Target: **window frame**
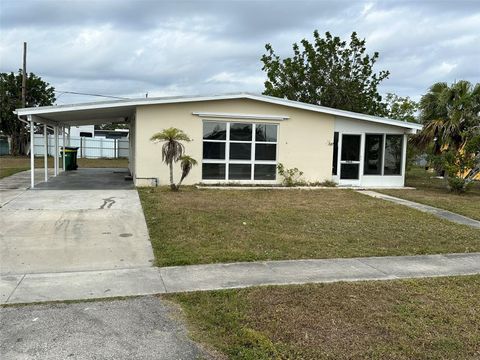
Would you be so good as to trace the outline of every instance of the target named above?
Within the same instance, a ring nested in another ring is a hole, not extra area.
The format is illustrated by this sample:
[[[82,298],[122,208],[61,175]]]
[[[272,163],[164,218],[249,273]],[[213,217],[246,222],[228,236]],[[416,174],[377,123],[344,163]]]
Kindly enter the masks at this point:
[[[204,179],[202,170],[201,181],[207,183],[235,182],[240,183],[277,183],[277,172],[275,171],[274,179],[270,180],[255,180],[255,165],[275,165],[275,170],[278,163],[278,149],[279,127],[279,123],[239,121],[234,120],[224,121],[206,119],[202,119],[202,168],[205,163],[216,164],[225,164],[225,179]],[[203,124],[207,122],[220,123],[226,124],[226,140],[217,140],[203,139]],[[206,142],[216,142],[225,144],[225,159],[203,159],[203,144]],[[252,136],[251,141],[239,140],[230,140],[230,130],[231,124],[248,124],[252,125]],[[250,144],[251,148],[251,155],[250,159],[230,159],[230,145],[233,143],[241,143]],[[276,127],[276,141],[256,141],[256,125],[272,125]],[[256,144],[271,144],[276,146],[275,153],[275,160],[256,160],[255,158]],[[250,164],[250,179],[246,180],[247,179],[242,180],[230,179],[230,164]]]
[[[404,161],[406,161],[406,159],[404,159],[404,152],[405,148],[407,145],[405,140],[405,136],[403,134],[391,133],[386,133],[385,132],[383,141],[384,141],[383,147],[382,168],[382,176],[395,176],[393,177],[403,176],[404,168]],[[397,136],[401,138],[400,157],[399,173],[397,174],[385,174],[385,165],[386,145],[387,136]]]
[[[362,173],[363,171],[363,176],[384,176],[384,167],[385,145],[385,138],[387,134],[385,133],[370,133],[370,132],[364,134],[365,138],[364,142],[363,157],[363,166]],[[369,174],[365,173],[365,167],[367,159],[366,152],[367,140],[367,136],[380,136],[382,140],[381,149],[380,147],[381,152],[380,163],[380,173],[378,174]]]
[[[364,133],[364,137],[362,167],[362,177],[376,177],[380,176],[395,177],[404,176],[404,155],[406,143],[405,139],[404,134],[399,133],[383,132],[367,132],[369,133]],[[381,168],[381,174],[365,174],[364,169],[366,158],[365,153],[366,139],[367,135],[382,135],[382,145]],[[397,136],[402,137],[402,146],[400,150],[400,157],[401,155],[400,164],[400,174],[385,174],[385,166],[386,144],[386,140],[387,136]]]

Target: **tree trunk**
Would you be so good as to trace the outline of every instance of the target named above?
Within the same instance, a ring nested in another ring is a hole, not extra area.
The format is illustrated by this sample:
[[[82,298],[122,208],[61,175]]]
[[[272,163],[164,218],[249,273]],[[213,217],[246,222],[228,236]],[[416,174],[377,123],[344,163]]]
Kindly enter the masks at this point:
[[[179,182],[176,186],[176,187],[178,191],[180,187],[184,178],[181,178]]]
[[[169,163],[170,177],[170,186],[172,191],[176,191],[178,190],[177,187],[174,182],[173,175],[173,162],[171,162]]]
[[[27,140],[25,135],[21,133],[16,133],[11,136],[11,155],[15,156],[20,155],[26,155],[26,150]]]

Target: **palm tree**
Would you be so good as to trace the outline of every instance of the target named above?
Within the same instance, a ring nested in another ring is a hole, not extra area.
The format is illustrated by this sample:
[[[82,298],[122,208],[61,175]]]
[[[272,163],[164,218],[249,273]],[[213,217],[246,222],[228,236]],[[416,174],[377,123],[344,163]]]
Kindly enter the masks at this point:
[[[189,173],[193,166],[197,165],[197,161],[191,157],[187,155],[182,155],[179,159],[181,162],[182,175],[180,180],[177,185],[177,188],[179,188],[181,184],[184,179]]]
[[[178,185],[175,185],[173,177],[173,163],[176,162],[184,157],[185,147],[180,141],[190,142],[191,140],[182,130],[171,127],[172,128],[165,129],[153,135],[150,140],[154,142],[164,142],[162,149],[162,161],[169,166],[170,174],[170,186],[173,191],[176,191],[181,182],[188,174],[191,168],[195,164],[190,160],[196,161],[189,157],[189,161],[185,160],[185,170],[182,164],[182,178]],[[187,163],[191,164],[187,171]]]
[[[480,135],[480,84],[473,85],[467,81],[459,81],[449,86],[445,83],[435,83],[420,100],[420,118],[424,125],[423,130],[417,135],[412,138],[413,143],[423,150],[432,145],[431,152],[442,162],[434,166],[439,173],[447,166],[455,178],[461,171],[453,171],[463,163],[462,158],[469,159],[478,156],[478,149],[465,155],[466,145]]]
[[[436,83],[430,88],[428,93],[422,96],[419,107],[421,112],[420,118],[424,125],[424,128],[420,134],[415,137],[414,142],[421,147],[425,148],[433,142],[433,150],[434,154],[438,155],[445,149],[458,150],[463,147],[468,139],[473,135],[472,131],[478,130],[480,125],[480,84],[476,84],[474,88],[471,83],[467,81],[460,81],[449,86],[445,83]]]

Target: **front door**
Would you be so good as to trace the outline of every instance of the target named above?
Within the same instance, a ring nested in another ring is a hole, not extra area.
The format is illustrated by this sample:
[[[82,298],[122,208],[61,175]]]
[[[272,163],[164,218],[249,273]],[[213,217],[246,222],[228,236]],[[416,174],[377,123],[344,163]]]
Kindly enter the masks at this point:
[[[360,186],[360,165],[361,139],[361,135],[353,134],[343,134],[341,143],[340,166],[340,175],[339,184],[341,185]]]

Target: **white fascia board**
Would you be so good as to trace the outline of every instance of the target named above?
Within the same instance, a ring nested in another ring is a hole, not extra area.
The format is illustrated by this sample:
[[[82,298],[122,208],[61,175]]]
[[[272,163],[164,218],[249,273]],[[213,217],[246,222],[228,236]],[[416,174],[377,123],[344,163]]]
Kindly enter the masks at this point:
[[[424,127],[420,124],[397,120],[386,118],[368,115],[347,111],[310,104],[284,99],[263,95],[258,95],[246,94],[246,97],[255,100],[267,102],[311,111],[349,118],[374,122],[406,128],[420,130]]]
[[[22,108],[16,110],[13,112],[20,116],[35,114],[55,113],[69,111],[91,110],[128,107],[133,107],[145,105],[170,104],[173,103],[196,102],[216,100],[220,100],[246,98],[245,94],[226,94],[228,95],[223,95],[191,97],[177,97],[155,98],[151,98],[128,100],[121,100],[102,102],[67,105],[61,105],[40,107]]]
[[[32,115],[28,115],[27,118],[30,122],[30,119],[36,123],[39,124],[44,124],[50,126],[60,126],[64,125],[64,124],[60,122],[47,119],[44,118],[39,116]]]
[[[290,119],[289,116],[281,115],[275,115],[253,114],[226,113],[202,112],[194,112],[191,114],[201,117],[209,118],[236,119],[264,120],[281,121]]]
[[[357,113],[310,104],[270,96],[247,93],[237,93],[235,94],[230,94],[207,96],[195,96],[154,98],[150,98],[129,100],[121,100],[71,105],[63,105],[43,107],[23,108],[15,110],[15,113],[20,116],[38,114],[59,113],[57,112],[103,109],[113,108],[132,107],[147,105],[168,104],[177,103],[210,101],[217,100],[240,99],[248,99],[291,107],[338,116],[367,121],[397,126],[404,128],[421,130],[423,126],[419,124],[374,116]]]

